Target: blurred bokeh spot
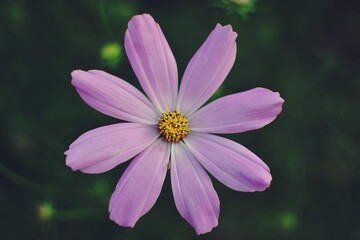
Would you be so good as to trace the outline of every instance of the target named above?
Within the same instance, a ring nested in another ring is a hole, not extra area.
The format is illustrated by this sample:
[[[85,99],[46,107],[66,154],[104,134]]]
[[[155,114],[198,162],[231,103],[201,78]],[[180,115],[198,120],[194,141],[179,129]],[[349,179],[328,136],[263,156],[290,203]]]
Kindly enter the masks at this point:
[[[120,44],[115,42],[110,42],[103,45],[100,50],[100,57],[103,64],[111,68],[116,68],[119,64],[123,56],[123,50]]]
[[[281,224],[285,232],[290,232],[294,231],[297,226],[298,222],[297,215],[295,213],[291,212],[287,212],[283,214],[281,218]]]
[[[50,202],[42,202],[44,203],[40,203],[37,207],[37,215],[39,219],[39,220],[43,221],[47,221],[52,219],[55,217],[56,213],[56,211],[52,203]]]

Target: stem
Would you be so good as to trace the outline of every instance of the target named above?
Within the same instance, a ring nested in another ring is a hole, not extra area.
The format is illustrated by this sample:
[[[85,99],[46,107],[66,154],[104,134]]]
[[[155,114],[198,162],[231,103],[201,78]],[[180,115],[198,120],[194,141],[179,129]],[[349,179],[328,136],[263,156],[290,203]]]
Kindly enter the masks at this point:
[[[106,12],[106,8],[105,7],[104,2],[103,0],[99,0],[99,4],[100,16],[104,26],[105,26],[106,30],[111,33],[111,28],[108,16]]]
[[[17,173],[12,171],[6,167],[1,163],[0,164],[0,174],[2,174],[3,175],[14,183],[20,186],[25,188],[30,189],[43,194],[49,191],[49,189],[34,182],[30,181],[30,180],[25,178]]]
[[[98,217],[103,215],[99,210],[95,209],[73,209],[75,210],[56,211],[55,219],[60,220],[78,220],[89,219],[98,218]]]

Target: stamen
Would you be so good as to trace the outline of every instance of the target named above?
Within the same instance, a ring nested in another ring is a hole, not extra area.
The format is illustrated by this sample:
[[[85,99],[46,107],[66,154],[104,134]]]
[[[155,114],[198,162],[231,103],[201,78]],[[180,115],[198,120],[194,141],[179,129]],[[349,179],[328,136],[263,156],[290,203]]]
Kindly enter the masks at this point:
[[[159,118],[159,122],[158,126],[160,132],[168,142],[178,142],[184,138],[190,131],[187,118],[181,113],[176,111],[172,111],[172,112],[169,111],[162,114],[162,118]]]

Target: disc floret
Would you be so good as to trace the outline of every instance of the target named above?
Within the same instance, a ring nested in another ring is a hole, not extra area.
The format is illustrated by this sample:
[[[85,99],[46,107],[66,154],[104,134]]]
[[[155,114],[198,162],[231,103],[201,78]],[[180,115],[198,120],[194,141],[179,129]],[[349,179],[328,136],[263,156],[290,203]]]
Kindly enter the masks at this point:
[[[160,132],[168,142],[178,142],[184,138],[190,131],[187,118],[181,113],[177,111],[170,111],[163,113],[161,118],[159,118],[159,122],[158,126]]]

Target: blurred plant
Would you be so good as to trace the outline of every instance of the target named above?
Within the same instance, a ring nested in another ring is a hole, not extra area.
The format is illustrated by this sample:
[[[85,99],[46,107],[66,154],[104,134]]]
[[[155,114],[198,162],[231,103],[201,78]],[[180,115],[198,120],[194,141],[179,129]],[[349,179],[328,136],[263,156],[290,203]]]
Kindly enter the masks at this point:
[[[18,173],[14,171],[11,170],[4,165],[0,162],[0,175],[8,179],[14,183],[22,187],[33,191],[39,193],[43,194],[47,194],[49,191],[49,189],[45,186],[43,186],[39,184],[38,183],[24,177]]]
[[[109,179],[101,178],[95,182],[89,190],[91,194],[99,199],[99,201],[107,205],[109,200],[113,189],[112,189],[108,180]]]
[[[25,155],[30,153],[29,152],[34,148],[34,142],[31,141],[31,135],[26,132],[19,131],[15,131],[10,137],[10,141],[12,149],[13,149],[13,153],[19,156]]]
[[[47,201],[42,203],[37,206],[37,210],[36,213],[39,220],[44,221],[48,221],[54,219],[54,218],[56,215],[56,210],[52,202]]]
[[[285,232],[292,232],[297,227],[298,221],[296,214],[292,212],[287,212],[283,214],[281,218],[281,223],[282,227]]]
[[[27,5],[25,1],[13,1],[7,6],[6,13],[10,21],[10,26],[13,32],[14,32],[19,35],[23,34],[29,27],[30,23],[30,19],[28,10]]]
[[[36,206],[36,217],[42,222],[49,222],[53,220],[60,220],[64,221],[71,220],[88,219],[92,219],[101,218],[103,213],[99,211],[95,208],[86,208],[76,209],[60,210],[56,209],[52,201],[45,201],[43,202],[42,202]]]
[[[123,54],[123,50],[121,45],[118,43],[114,42],[110,42],[103,45],[100,50],[100,58],[103,63],[104,64],[109,67],[112,68],[116,68],[120,62]]]
[[[215,6],[222,8],[223,8],[230,14],[231,14],[235,13],[240,15],[241,17],[245,18],[249,15],[248,14],[255,11],[255,4],[257,0],[220,0],[215,3]]]
[[[98,218],[102,219],[103,217],[103,213],[97,209],[95,208],[82,208],[80,209],[73,209],[67,210],[57,211],[55,216],[56,220],[66,221],[79,220],[100,219]]]
[[[114,30],[113,26],[116,26],[116,28],[121,25],[134,15],[136,14],[137,10],[136,2],[134,1],[127,0],[123,1],[113,0],[99,0],[99,3],[96,9],[99,11],[102,22],[104,26],[110,33],[115,31]]]
[[[107,10],[110,18],[116,19],[117,18],[128,19],[132,17],[137,12],[136,7],[136,2],[134,1],[112,1],[108,2],[107,3]]]

